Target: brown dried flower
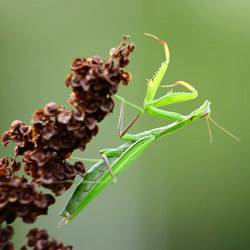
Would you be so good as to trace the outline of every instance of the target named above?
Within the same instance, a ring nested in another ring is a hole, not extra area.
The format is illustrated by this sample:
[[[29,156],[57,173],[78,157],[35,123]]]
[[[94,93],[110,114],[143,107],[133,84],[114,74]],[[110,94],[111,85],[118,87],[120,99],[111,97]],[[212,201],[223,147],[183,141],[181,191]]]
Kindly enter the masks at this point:
[[[27,245],[27,246],[31,247],[35,247],[32,249],[37,250],[43,250],[47,249],[52,250],[59,250],[57,249],[64,250],[70,250],[74,248],[71,246],[64,246],[64,244],[53,238],[50,241],[48,233],[46,230],[39,230],[38,228],[34,228],[30,230],[26,237],[28,238]],[[25,248],[23,247],[23,249],[27,249]]]
[[[112,48],[110,51],[110,60],[104,63],[102,59],[98,56],[86,59],[87,58],[78,58],[73,61],[71,67],[73,73],[66,77],[66,86],[71,86],[74,93],[71,94],[68,100],[70,104],[83,111],[87,117],[93,117],[98,122],[104,119],[105,116],[113,110],[114,104],[111,96],[117,92],[120,81],[125,85],[127,85],[131,79],[130,73],[124,71],[120,68],[126,67],[129,62],[128,58],[130,54],[134,49],[134,45],[126,43],[127,36],[124,36],[122,43],[116,48]],[[113,59],[118,59],[118,63]]]
[[[18,216],[22,218],[25,223],[33,223],[36,219],[36,217],[43,214],[47,214],[48,207],[53,204],[56,200],[52,196],[48,194],[44,194],[41,192],[37,193],[38,184],[32,182],[28,183],[27,179],[23,177],[20,178],[12,175],[12,171],[6,165],[0,165],[0,224],[5,221],[8,223],[12,223]],[[3,157],[0,162],[4,162]]]
[[[2,228],[0,225],[0,249],[3,250],[14,250],[14,244],[11,242],[9,241],[12,239],[14,232],[13,228],[10,226],[5,227],[7,228]]]

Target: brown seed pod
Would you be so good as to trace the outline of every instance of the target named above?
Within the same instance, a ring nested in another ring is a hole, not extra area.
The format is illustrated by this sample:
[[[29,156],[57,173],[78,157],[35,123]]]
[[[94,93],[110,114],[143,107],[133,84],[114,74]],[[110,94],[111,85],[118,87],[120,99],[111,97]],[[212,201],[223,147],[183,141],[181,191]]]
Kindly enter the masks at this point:
[[[58,239],[52,238],[50,241],[49,236],[47,230],[43,229],[44,230],[39,230],[38,228],[34,228],[30,230],[26,237],[28,238],[27,242],[27,246],[32,247],[37,250],[40,249],[59,250],[57,249],[64,250],[70,250],[74,248],[71,246],[63,246],[65,245],[57,240]]]

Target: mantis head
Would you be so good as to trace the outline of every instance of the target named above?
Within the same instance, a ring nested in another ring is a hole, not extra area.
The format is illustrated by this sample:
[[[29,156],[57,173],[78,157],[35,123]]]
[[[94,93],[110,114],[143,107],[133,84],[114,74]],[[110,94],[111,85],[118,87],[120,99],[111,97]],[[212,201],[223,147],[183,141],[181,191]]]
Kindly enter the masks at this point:
[[[194,118],[201,118],[209,116],[211,112],[210,106],[211,102],[210,102],[207,100],[206,100],[201,107],[192,112],[189,116],[193,119]]]
[[[207,99],[202,106],[200,108],[200,112],[199,117],[201,118],[209,116],[211,112],[210,106],[211,102],[210,103]]]

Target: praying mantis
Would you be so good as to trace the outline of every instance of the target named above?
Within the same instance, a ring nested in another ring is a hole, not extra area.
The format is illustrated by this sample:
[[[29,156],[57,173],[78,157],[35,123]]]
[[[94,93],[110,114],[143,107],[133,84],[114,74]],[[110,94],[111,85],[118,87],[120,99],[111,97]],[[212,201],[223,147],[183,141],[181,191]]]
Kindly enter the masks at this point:
[[[159,108],[159,107],[170,104],[190,100],[196,98],[198,94],[197,90],[185,81],[179,81],[171,85],[164,86],[160,86],[162,79],[166,72],[170,60],[169,50],[167,44],[153,35],[145,33],[145,34],[154,38],[163,45],[165,53],[165,60],[161,65],[159,69],[151,79],[147,81],[147,92],[142,108],[127,101],[123,98],[117,95],[113,96],[121,102],[121,108],[118,126],[118,133],[121,139],[128,142],[117,148],[111,149],[104,149],[100,151],[102,158],[101,160],[97,160],[96,164],[92,166],[74,192],[61,213],[64,218],[60,224],[69,222],[102,191],[109,185],[116,182],[116,178],[135,160],[155,141],[167,135],[176,131],[197,120],[206,117],[208,123],[208,118],[227,133],[239,141],[239,139],[221,127],[211,119],[210,114],[211,113],[210,106],[211,103],[207,100],[197,109],[193,111],[188,115],[183,115],[178,113],[166,111]],[[165,126],[136,134],[127,134],[128,131],[136,121],[144,112],[148,113],[155,116],[174,120],[174,122]],[[131,106],[139,111],[137,115],[127,126],[124,130],[122,130],[124,111],[124,104]],[[173,87],[181,84],[191,92],[170,92],[163,96],[157,99],[154,99],[157,91],[159,87]],[[210,128],[209,130],[211,140]]]

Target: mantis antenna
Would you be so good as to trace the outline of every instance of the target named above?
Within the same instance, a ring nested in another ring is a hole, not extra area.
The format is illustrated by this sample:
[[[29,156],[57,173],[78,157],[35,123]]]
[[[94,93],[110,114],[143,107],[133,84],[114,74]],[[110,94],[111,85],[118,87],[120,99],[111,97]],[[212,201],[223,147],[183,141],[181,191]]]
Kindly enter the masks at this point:
[[[239,141],[241,141],[240,138],[237,137],[225,129],[217,123],[208,115],[206,118],[207,118],[207,122],[210,136],[210,142],[212,142],[212,136],[209,124],[209,120],[213,123],[219,128],[233,138]]]
[[[212,135],[210,126],[209,121],[207,115],[206,118],[209,134],[210,139],[210,143],[212,143]]]

